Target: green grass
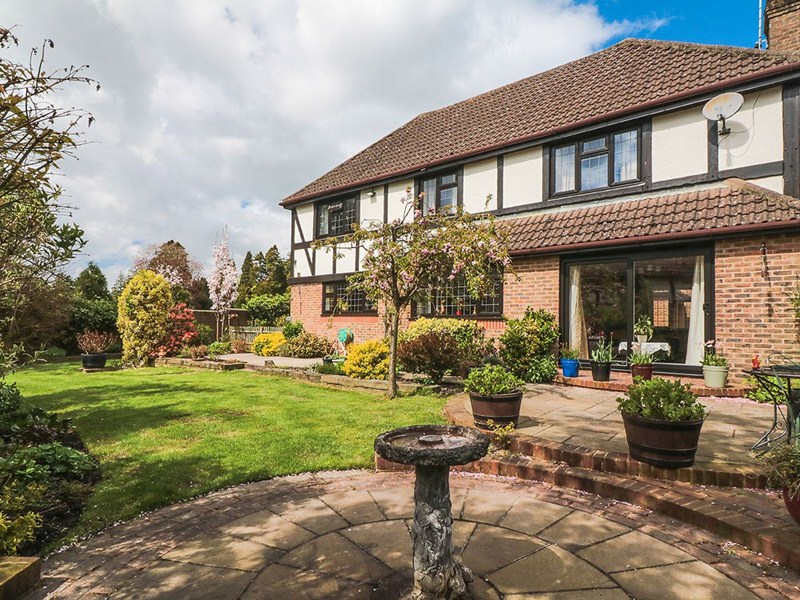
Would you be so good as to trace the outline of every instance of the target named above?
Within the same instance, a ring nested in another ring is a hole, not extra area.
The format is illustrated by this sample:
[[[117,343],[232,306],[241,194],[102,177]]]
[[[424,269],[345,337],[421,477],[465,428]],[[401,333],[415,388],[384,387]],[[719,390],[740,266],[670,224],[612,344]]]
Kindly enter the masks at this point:
[[[246,371],[218,372],[168,368],[156,368],[84,374],[75,362],[30,367],[11,376],[28,402],[70,418],[93,454],[100,460],[103,476],[73,536],[94,532],[116,521],[131,518],[142,512],[232,485],[288,474],[331,469],[367,468],[372,465],[374,437],[382,431],[414,423],[442,423],[443,398],[419,395],[390,400],[376,394],[326,388],[287,378],[269,377]]]

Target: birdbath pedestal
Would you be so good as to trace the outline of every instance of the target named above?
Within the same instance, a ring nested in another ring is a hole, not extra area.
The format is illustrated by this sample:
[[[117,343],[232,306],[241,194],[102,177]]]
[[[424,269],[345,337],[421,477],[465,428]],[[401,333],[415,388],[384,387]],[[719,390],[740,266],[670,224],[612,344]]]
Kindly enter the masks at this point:
[[[413,563],[414,578],[412,591],[403,598],[407,600],[451,600],[469,598],[466,584],[472,580],[472,572],[453,555],[452,538],[452,515],[449,485],[449,468],[453,465],[467,464],[480,458],[487,453],[490,441],[488,436],[476,429],[464,427],[427,425],[405,427],[380,434],[375,441],[375,451],[384,458],[394,462],[414,465],[416,476],[414,496],[415,508],[412,527]]]

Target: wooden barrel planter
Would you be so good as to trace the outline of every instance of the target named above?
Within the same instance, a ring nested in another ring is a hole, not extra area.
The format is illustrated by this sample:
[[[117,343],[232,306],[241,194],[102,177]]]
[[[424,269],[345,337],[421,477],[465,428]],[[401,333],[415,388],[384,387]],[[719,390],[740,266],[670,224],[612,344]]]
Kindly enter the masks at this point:
[[[694,463],[701,430],[704,420],[680,421],[666,421],[654,420],[628,414],[623,412],[622,415],[626,433],[630,456],[638,461],[660,467],[674,469],[692,466]]]
[[[81,354],[82,368],[88,370],[101,369],[105,368],[108,354],[106,353],[95,353],[91,354]]]
[[[492,420],[495,425],[504,426],[512,422],[516,428],[518,423],[523,392],[519,391],[505,394],[494,394],[485,396],[469,392],[475,426],[482,429],[489,429],[488,421]]]
[[[651,380],[653,375],[653,364],[631,364],[630,368],[632,377],[640,377],[646,380]]]

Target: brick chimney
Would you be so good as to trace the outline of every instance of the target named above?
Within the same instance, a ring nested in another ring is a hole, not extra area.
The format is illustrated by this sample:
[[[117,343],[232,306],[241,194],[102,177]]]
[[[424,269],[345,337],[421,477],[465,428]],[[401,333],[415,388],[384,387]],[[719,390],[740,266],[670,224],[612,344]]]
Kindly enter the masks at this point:
[[[781,52],[800,52],[800,0],[767,0],[765,12],[764,31],[767,38],[769,49]]]

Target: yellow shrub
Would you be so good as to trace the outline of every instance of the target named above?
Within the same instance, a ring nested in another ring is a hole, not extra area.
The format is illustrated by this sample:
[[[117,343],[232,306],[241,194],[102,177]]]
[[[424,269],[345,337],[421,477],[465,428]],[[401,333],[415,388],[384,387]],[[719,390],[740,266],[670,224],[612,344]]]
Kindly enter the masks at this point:
[[[253,353],[262,356],[273,356],[277,354],[279,348],[287,342],[282,332],[271,332],[267,333],[259,334],[253,341],[251,349]]]
[[[378,340],[371,340],[349,346],[347,357],[342,366],[342,372],[349,377],[364,379],[387,379],[389,370],[389,348],[387,344]]]

